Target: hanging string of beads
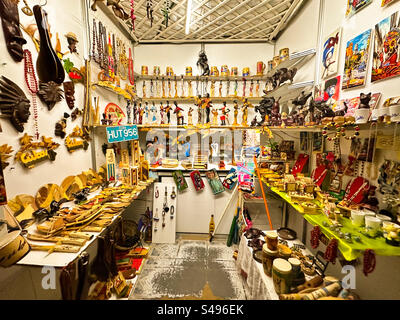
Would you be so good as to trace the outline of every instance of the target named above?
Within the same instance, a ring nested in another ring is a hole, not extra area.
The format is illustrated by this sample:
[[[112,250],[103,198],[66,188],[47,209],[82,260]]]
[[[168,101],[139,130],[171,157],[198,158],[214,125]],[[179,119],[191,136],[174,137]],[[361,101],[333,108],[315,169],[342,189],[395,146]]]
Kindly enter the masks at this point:
[[[133,63],[132,52],[131,48],[129,48],[129,52],[128,67],[128,76],[130,84],[131,85],[133,86],[135,84],[134,77]]]
[[[323,129],[322,133],[323,137],[329,141],[339,141],[341,137],[343,137],[347,140],[353,140],[359,136],[360,136],[360,128],[358,125],[352,124],[350,125],[353,125],[355,131],[353,135],[351,136],[346,135],[346,128],[349,124],[343,123],[345,124],[340,124],[333,122],[331,122],[323,127]],[[336,132],[331,133],[335,135],[333,137],[329,137],[329,132],[327,131],[331,128],[335,128]]]
[[[329,243],[326,249],[326,251],[324,255],[324,259],[332,263],[333,264],[335,264],[337,256],[338,244],[338,243],[337,239],[332,239]]]
[[[33,64],[31,52],[27,49],[25,49],[23,55],[24,53],[24,74],[26,83],[29,90],[32,96],[32,100],[34,120],[35,136],[38,141],[40,136],[39,132],[38,123],[38,111],[36,95],[39,90],[38,84]]]
[[[363,266],[363,272],[365,276],[367,276],[375,270],[376,264],[376,258],[374,250],[368,249],[364,251]]]
[[[311,240],[310,238],[311,247],[314,249],[318,248],[319,244],[320,238],[321,233],[320,228],[319,226],[316,226],[312,229],[311,234]]]
[[[170,0],[164,0],[164,8],[161,9],[161,11],[164,17],[164,23],[166,28],[168,28],[169,17],[170,9],[171,5]]]

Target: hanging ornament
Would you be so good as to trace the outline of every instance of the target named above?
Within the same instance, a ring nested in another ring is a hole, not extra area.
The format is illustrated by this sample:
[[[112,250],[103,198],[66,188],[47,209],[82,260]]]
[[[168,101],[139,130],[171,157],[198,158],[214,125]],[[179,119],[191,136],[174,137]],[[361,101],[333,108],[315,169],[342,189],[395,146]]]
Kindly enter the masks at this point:
[[[311,232],[311,237],[310,242],[313,249],[314,249],[318,248],[320,239],[321,233],[319,226],[315,226]]]
[[[134,5],[135,5],[134,0],[131,0],[131,16],[130,14],[132,26],[133,31],[135,31],[135,22],[136,18],[135,14]]]
[[[34,68],[33,65],[31,52],[27,49],[25,49],[24,52],[24,68],[25,80],[30,93],[31,93],[32,97],[32,102],[34,117],[35,138],[38,140],[40,136],[38,126],[38,110],[36,96],[39,90]]]
[[[131,85],[133,86],[135,84],[134,77],[133,63],[132,54],[131,48],[129,48],[128,68],[128,76],[130,84]]]
[[[363,272],[365,276],[373,272],[376,266],[376,259],[374,251],[370,249],[366,249],[364,253],[363,266]]]
[[[170,9],[171,5],[170,0],[164,0],[164,8],[161,9],[161,13],[163,14],[164,18],[164,23],[166,28],[168,28],[169,17]]]
[[[146,8],[147,12],[147,18],[150,20],[151,24],[151,28],[153,25],[153,1],[151,0],[147,0]]]
[[[324,257],[324,259],[332,263],[334,265],[337,257],[338,243],[337,239],[332,239],[329,243],[326,250]]]

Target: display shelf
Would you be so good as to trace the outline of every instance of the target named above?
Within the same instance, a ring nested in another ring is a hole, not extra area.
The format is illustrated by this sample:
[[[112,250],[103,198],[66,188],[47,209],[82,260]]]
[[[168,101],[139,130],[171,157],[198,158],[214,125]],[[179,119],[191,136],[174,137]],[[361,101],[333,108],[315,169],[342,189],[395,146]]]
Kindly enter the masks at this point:
[[[296,83],[292,84],[286,83],[279,87],[266,93],[267,94],[263,97],[273,97],[277,100],[281,96],[280,103],[288,102],[295,99],[304,91],[311,90],[311,88],[314,84],[314,81],[308,81],[306,82]]]
[[[344,226],[341,229],[344,234],[348,233],[359,236],[362,242],[357,242],[354,240],[350,243],[340,238],[337,233],[324,226],[325,223],[331,224],[329,219],[322,212],[320,203],[316,200],[313,202],[320,207],[319,214],[305,214],[303,208],[297,203],[291,200],[290,196],[285,192],[280,191],[276,188],[270,186],[263,178],[263,182],[269,187],[271,191],[278,195],[293,207],[297,212],[301,213],[304,219],[314,226],[318,225],[323,233],[330,239],[334,238],[338,240],[338,247],[346,260],[351,261],[361,256],[365,250],[370,249],[374,250],[376,254],[386,256],[400,256],[400,247],[395,247],[387,244],[384,237],[370,238],[361,233],[359,228],[353,226],[350,219],[342,217],[339,222]]]
[[[210,170],[215,169],[218,171],[223,172],[229,172],[231,168],[236,168],[236,166],[228,165],[225,166],[225,169],[219,169],[219,166],[214,164],[208,164],[208,168],[206,169],[193,169],[195,168],[187,169],[180,165],[178,167],[174,168],[167,168],[159,167],[153,168],[155,167],[150,166],[150,170],[153,171],[176,171],[180,170],[183,172],[189,172],[197,170],[201,172],[205,172]]]
[[[44,251],[37,251],[31,250],[27,255],[17,262],[18,265],[45,266],[60,268],[67,266],[70,263],[76,260],[82,252],[83,252],[100,236],[107,232],[108,227],[106,227],[100,232],[85,232],[92,235],[92,238],[86,242],[84,246],[82,246],[78,253],[70,253],[54,252],[50,254]],[[149,182],[146,182],[146,188],[141,190],[137,192],[133,199],[131,203],[135,201],[135,199],[153,183],[153,181]],[[119,213],[114,216],[110,225],[120,216],[124,213],[124,209]],[[30,243],[37,245],[44,245],[44,242],[40,241],[33,241],[29,240],[29,244]],[[35,224],[28,228],[28,232],[37,230]],[[93,193],[87,198],[96,196],[99,191],[95,192],[97,193]],[[53,243],[49,243],[50,246]]]
[[[263,75],[243,76],[193,76],[175,75],[171,76],[163,75],[141,75],[137,74],[134,78],[138,81],[147,81],[152,80],[157,81],[166,80],[181,81],[182,79],[185,81],[244,81],[242,80],[251,81],[266,81],[270,77],[278,70],[284,68],[292,68],[300,64],[308,58],[316,54],[316,49],[310,49],[297,53],[291,54],[289,59],[279,64],[279,65]]]
[[[107,86],[97,83],[92,83],[91,86],[93,88],[99,88],[103,90],[105,90],[116,95],[128,100],[132,100],[133,99],[131,95],[123,89],[121,88],[120,87],[121,91],[122,92],[118,92]]]
[[[167,101],[171,102],[171,103],[176,101],[178,103],[195,103],[195,99],[194,97],[190,98],[185,97],[185,98],[180,97],[176,98],[175,97],[155,98],[146,97],[146,98],[140,97],[142,98],[139,98],[142,103],[148,102],[149,103],[162,103],[160,102],[166,103]],[[212,103],[220,103],[227,102],[231,103],[235,101],[240,102],[242,102],[243,99],[247,99],[249,103],[258,103],[264,98],[262,97],[254,97],[231,96],[227,97],[210,97]]]

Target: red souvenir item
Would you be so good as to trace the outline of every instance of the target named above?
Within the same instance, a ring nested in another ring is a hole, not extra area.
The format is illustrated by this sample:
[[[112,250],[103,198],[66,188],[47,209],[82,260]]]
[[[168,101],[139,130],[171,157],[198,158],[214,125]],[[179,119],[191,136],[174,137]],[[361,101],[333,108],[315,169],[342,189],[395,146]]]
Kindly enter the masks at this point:
[[[347,203],[350,204],[359,204],[364,198],[364,194],[369,190],[370,186],[369,181],[361,177],[357,177],[350,181],[346,189],[346,193],[343,200]]]
[[[299,154],[298,158],[293,168],[292,169],[292,173],[293,175],[297,175],[297,174],[302,172],[304,168],[307,164],[309,159],[309,156],[305,154]]]
[[[327,176],[328,170],[325,165],[321,165],[314,170],[312,174],[312,178],[315,184],[316,185],[320,187]]]
[[[200,174],[201,173],[197,170],[190,173],[190,176],[194,185],[196,191],[200,191],[200,190],[204,189],[205,186]]]

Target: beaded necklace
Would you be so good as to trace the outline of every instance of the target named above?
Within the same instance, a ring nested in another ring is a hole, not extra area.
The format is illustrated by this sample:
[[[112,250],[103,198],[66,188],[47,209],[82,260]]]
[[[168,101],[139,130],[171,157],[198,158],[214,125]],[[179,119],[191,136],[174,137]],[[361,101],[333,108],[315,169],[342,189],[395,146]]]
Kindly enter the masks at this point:
[[[134,32],[135,30],[135,21],[136,19],[134,7],[135,3],[134,5],[134,0],[131,0],[131,18],[132,28]]]
[[[32,102],[34,114],[34,118],[35,136],[37,140],[38,140],[40,136],[39,132],[38,123],[38,113],[36,95],[39,90],[34,68],[33,65],[31,52],[27,49],[25,49],[24,52],[24,74],[26,83],[30,93],[31,93],[32,97]]]
[[[131,48],[129,48],[129,52],[128,67],[128,76],[130,84],[133,85],[135,84],[134,78],[133,61],[132,56],[132,52]]]

